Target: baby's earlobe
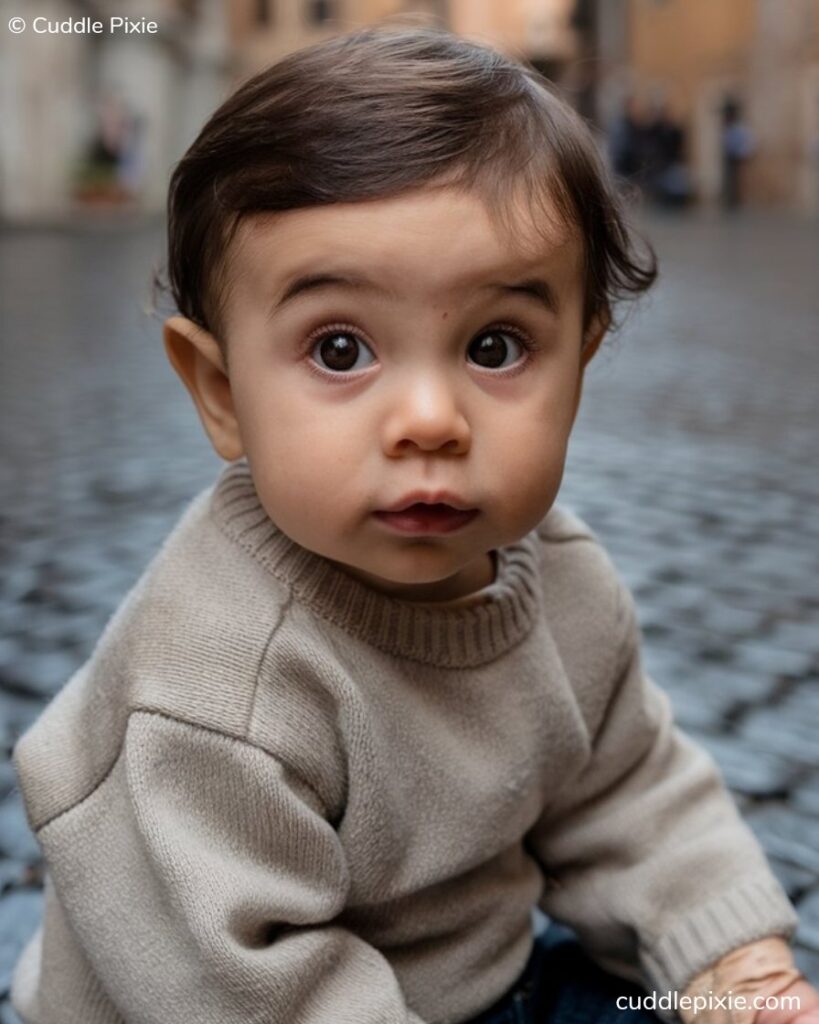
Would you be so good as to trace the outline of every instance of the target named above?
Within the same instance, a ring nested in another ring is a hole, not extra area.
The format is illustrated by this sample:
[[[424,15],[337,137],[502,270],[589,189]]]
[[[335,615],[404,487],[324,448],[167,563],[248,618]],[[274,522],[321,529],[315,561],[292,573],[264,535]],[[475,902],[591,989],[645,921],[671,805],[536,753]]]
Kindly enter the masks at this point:
[[[233,397],[223,355],[216,339],[206,330],[185,317],[176,316],[168,319],[164,324],[163,335],[167,355],[174,369],[191,395],[204,428],[216,452],[227,461],[234,461],[244,454],[233,404]]]
[[[581,349],[581,367],[585,367],[595,354],[602,342],[609,328],[611,318],[607,311],[594,317],[584,333]]]

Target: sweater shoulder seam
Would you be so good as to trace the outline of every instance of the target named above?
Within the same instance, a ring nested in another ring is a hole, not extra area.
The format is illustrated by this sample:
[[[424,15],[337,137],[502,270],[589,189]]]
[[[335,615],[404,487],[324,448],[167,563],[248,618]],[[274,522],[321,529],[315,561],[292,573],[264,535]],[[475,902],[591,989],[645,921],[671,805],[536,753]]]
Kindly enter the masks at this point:
[[[629,603],[630,593],[624,585],[604,544],[591,527],[574,512],[556,504],[537,528],[537,534],[545,552],[548,547],[568,544],[585,543],[598,553],[603,574],[613,593],[609,599],[612,631],[611,644],[607,653],[607,673],[612,676],[617,676],[633,644],[632,615]]]
[[[144,705],[134,705],[129,709],[121,739],[114,756],[104,772],[83,795],[36,826],[33,830],[36,835],[61,818],[78,808],[95,794],[110,776],[122,755],[126,733],[131,719],[137,715],[150,715],[239,743],[247,747],[257,750],[273,760],[277,760],[275,755],[263,746],[250,740],[244,735],[239,735],[181,717],[160,709]],[[319,803],[323,806],[323,802],[312,786],[299,776],[300,782],[313,793]]]
[[[290,607],[295,599],[292,590],[288,590],[287,596],[280,608],[278,617],[274,623],[266,640],[262,647],[256,668],[249,708],[242,739],[249,744],[253,745],[249,738],[251,728],[255,719],[257,698],[263,669],[268,657],[273,640],[281,628]]]

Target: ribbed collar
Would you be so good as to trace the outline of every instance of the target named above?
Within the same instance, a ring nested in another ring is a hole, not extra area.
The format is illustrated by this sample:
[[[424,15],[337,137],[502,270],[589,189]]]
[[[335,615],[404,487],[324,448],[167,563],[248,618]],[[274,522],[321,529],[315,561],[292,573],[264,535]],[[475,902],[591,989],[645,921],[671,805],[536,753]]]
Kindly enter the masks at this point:
[[[260,504],[246,459],[228,465],[216,482],[210,498],[210,513],[222,531],[289,588],[297,600],[320,616],[386,652],[428,664],[454,668],[475,666],[491,661],[520,642],[530,630],[541,609],[542,589],[539,568],[540,545],[535,530],[516,543],[497,550],[497,573],[491,600],[469,607],[429,607],[387,596],[344,572],[327,559],[299,545],[277,527]]]

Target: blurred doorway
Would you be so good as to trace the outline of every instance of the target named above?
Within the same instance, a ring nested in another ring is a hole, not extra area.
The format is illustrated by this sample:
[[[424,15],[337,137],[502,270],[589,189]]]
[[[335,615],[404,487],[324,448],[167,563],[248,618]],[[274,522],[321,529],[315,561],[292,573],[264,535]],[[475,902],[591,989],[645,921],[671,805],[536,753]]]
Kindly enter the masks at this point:
[[[800,189],[802,204],[807,212],[819,215],[819,64],[806,69],[803,77],[801,92],[801,114],[803,147]]]
[[[707,203],[717,203],[722,195],[724,186],[723,142],[724,112],[726,104],[736,97],[739,91],[733,79],[722,78],[705,83],[698,94],[693,117],[693,170],[698,199]]]

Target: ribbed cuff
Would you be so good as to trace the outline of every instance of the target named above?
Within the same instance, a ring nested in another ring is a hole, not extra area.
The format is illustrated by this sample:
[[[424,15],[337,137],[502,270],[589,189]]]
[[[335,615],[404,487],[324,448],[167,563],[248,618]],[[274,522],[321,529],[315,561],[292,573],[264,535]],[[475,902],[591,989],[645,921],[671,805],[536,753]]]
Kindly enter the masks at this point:
[[[702,970],[739,946],[772,935],[778,935],[790,941],[798,924],[798,917],[783,888],[772,874],[763,874],[751,878],[724,892],[721,896],[693,910],[657,941],[651,950],[641,952],[641,962],[654,990],[660,993],[675,990],[681,994],[689,982]]]

